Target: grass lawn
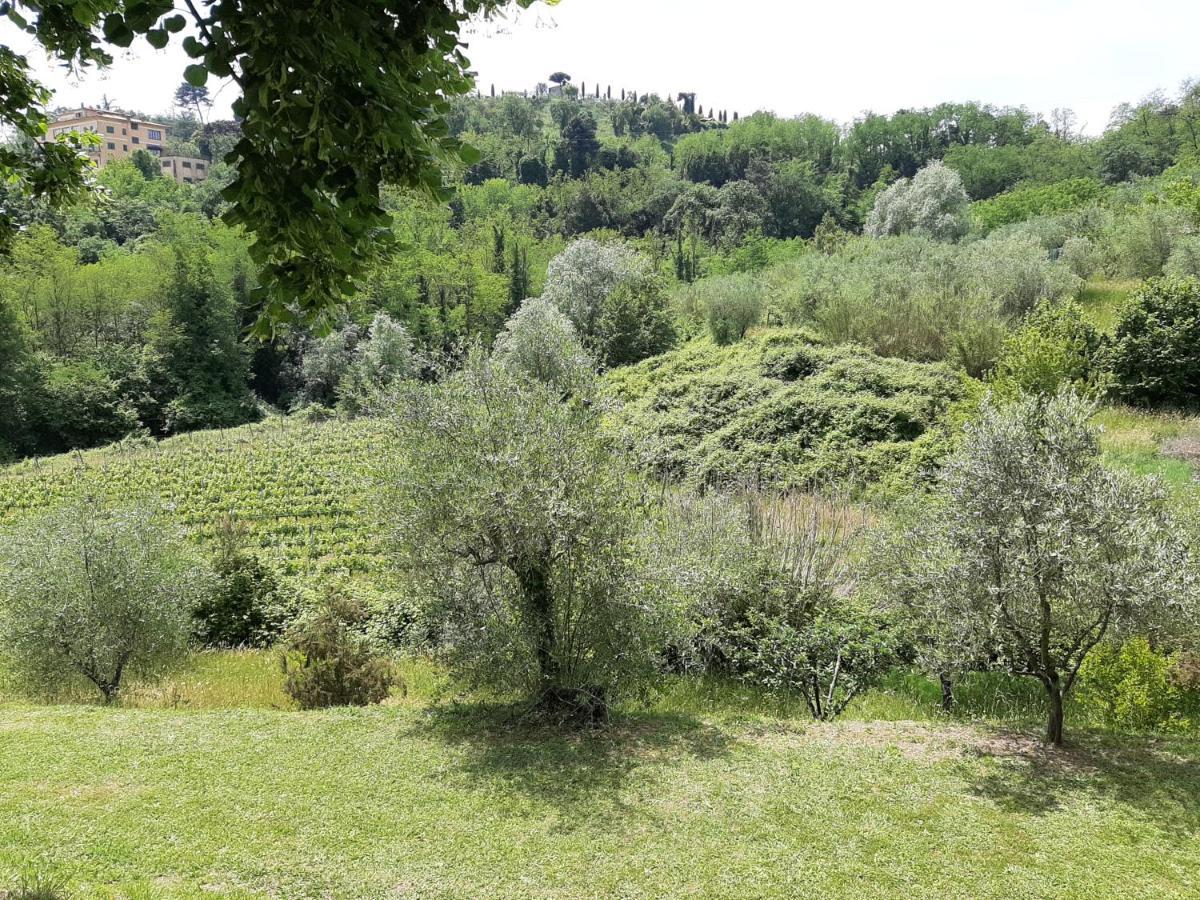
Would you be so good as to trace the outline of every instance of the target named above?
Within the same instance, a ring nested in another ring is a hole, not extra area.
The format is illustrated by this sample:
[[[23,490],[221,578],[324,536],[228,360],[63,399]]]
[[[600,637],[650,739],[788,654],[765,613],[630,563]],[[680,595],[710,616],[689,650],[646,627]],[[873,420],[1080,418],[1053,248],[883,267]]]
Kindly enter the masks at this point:
[[[112,897],[783,897],[814,896],[1127,897],[1200,895],[1200,739],[1119,737],[1077,728],[1067,752],[1046,752],[1032,737],[1037,725],[1015,732],[984,721],[938,721],[930,712],[934,694],[899,679],[857,705],[852,717],[833,725],[814,725],[795,711],[727,685],[680,681],[650,706],[623,710],[609,729],[566,734],[517,722],[511,709],[461,701],[429,666],[407,665],[408,692],[379,708],[302,713],[285,709],[269,654],[205,655],[159,689],[136,687],[125,706],[0,704],[0,887],[35,862],[68,878],[72,895]],[[990,703],[982,684],[965,694],[969,705]]]
[[[1117,281],[1098,279],[1087,282],[1084,286],[1080,298],[1081,304],[1096,328],[1103,332],[1111,333],[1115,327],[1118,311],[1131,294],[1140,286],[1141,282],[1136,280]]]
[[[1151,411],[1118,405],[1101,408],[1095,422],[1103,428],[1101,442],[1106,461],[1139,474],[1160,476],[1175,492],[1187,494],[1194,500],[1198,486],[1197,475],[1200,471],[1200,418],[1185,414]]]

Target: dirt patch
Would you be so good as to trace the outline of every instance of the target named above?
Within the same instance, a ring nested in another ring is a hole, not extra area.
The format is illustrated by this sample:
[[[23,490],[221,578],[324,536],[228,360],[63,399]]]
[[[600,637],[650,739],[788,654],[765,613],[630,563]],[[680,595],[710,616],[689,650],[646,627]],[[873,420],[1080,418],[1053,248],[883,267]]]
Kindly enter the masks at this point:
[[[1163,444],[1161,452],[1166,456],[1189,463],[1195,468],[1200,467],[1200,435],[1184,435],[1168,440]]]

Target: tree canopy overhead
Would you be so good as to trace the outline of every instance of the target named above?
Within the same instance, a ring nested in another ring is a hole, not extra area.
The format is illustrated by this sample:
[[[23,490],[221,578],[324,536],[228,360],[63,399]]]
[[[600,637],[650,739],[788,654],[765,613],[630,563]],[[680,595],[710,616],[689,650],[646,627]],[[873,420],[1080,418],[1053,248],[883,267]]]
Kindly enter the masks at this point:
[[[242,90],[232,109],[242,124],[242,136],[227,158],[238,173],[223,195],[230,204],[225,221],[243,226],[255,237],[251,253],[261,270],[259,331],[265,333],[284,321],[323,321],[390,238],[388,216],[379,203],[380,184],[392,183],[443,196],[442,163],[453,156],[472,163],[478,155],[450,135],[445,121],[450,96],[466,92],[472,85],[458,32],[469,16],[494,12],[512,0],[308,0],[185,0],[180,12],[171,0],[14,0],[0,3],[0,10],[63,63],[81,68],[112,63],[108,46],[129,47],[138,36],[160,50],[176,35],[193,61],[183,73],[188,84],[202,88],[210,75],[232,78]],[[69,143],[0,156],[0,176],[15,176],[29,193],[58,203],[82,188],[85,161]],[[48,92],[33,80],[21,58],[4,49],[0,59],[0,120],[30,139],[46,135]]]

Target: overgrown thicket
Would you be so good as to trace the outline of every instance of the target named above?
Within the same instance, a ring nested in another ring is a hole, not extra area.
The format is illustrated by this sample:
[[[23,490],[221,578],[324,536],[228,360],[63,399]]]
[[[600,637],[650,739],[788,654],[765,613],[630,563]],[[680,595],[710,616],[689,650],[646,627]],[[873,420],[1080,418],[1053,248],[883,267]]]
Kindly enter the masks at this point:
[[[910,463],[933,440],[948,408],[964,394],[961,379],[950,368],[881,357],[854,345],[831,346],[801,330],[766,331],[725,348],[702,342],[612,373],[606,380],[607,389],[619,404],[610,415],[611,428],[621,434],[644,465],[661,476],[699,483],[727,484],[755,480],[765,483],[798,486],[835,480],[864,483],[881,479]]]

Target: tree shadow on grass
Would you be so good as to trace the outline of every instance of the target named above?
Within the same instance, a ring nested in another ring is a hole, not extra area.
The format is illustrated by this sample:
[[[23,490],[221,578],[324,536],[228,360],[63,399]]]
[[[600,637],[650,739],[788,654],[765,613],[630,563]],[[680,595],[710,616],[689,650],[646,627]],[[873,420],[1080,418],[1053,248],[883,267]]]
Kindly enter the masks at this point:
[[[1132,816],[1184,837],[1200,834],[1200,745],[1195,740],[1107,735],[1093,732],[1079,735],[1065,748],[1053,749],[1027,734],[996,731],[970,749],[962,771],[973,792],[992,801],[1005,810],[1030,815],[1044,815],[1063,809],[1068,802],[1083,799],[1120,804]]]
[[[523,714],[527,708],[514,705],[478,703],[453,703],[430,706],[412,727],[413,736],[437,740],[455,748],[462,760],[457,773],[470,781],[493,788],[498,784],[505,790],[557,811],[560,830],[570,831],[587,822],[612,817],[647,818],[653,815],[639,802],[626,801],[627,788],[636,788],[633,793],[652,797],[657,794],[654,772],[687,760],[713,760],[729,754],[738,742],[720,729],[685,714],[623,713],[605,727],[579,728],[536,721]]]

